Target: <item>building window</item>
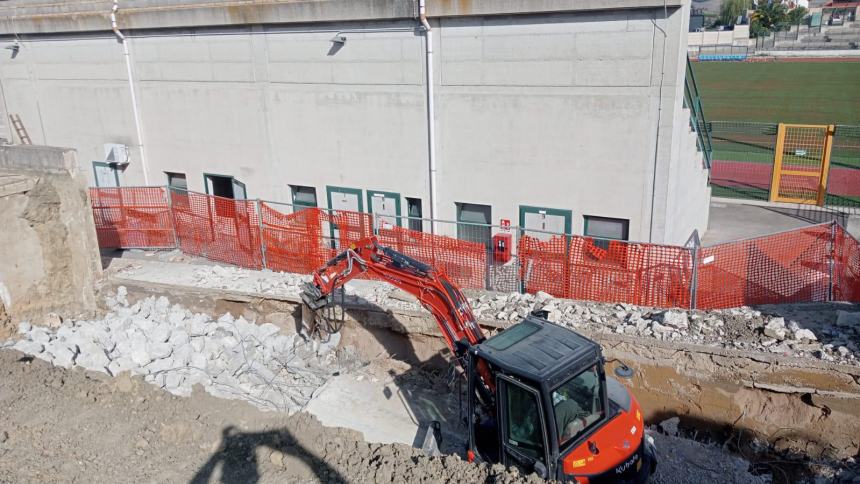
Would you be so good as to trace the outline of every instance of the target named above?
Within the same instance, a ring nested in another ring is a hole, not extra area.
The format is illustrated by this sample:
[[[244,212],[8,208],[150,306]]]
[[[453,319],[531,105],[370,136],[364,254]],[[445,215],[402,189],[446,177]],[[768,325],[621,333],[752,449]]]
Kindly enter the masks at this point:
[[[184,173],[164,172],[167,177],[167,183],[170,188],[187,191],[187,187],[188,188],[186,175]]]
[[[422,200],[419,198],[414,198],[406,197],[407,207],[407,215],[409,218],[408,229],[416,231],[423,231],[423,220],[421,220],[423,216],[422,205]]]
[[[295,212],[308,208],[314,208],[318,207],[315,187],[291,185],[290,186],[294,213]]]
[[[206,193],[218,197],[236,199],[246,199],[247,196],[245,184],[231,176],[204,174]]]
[[[584,235],[590,237],[615,240],[628,240],[629,220],[595,216],[584,216]],[[595,245],[604,249],[608,248],[608,240],[595,240]]]
[[[457,203],[457,238],[463,240],[474,242],[482,243],[489,249],[491,245],[491,207],[487,205],[474,204],[470,203]]]

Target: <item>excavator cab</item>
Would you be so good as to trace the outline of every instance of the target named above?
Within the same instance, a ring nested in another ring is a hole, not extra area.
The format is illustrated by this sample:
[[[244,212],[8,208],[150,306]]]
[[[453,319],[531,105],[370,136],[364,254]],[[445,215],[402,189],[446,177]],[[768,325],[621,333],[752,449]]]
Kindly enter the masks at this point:
[[[536,315],[530,315],[523,321],[471,348],[468,355],[469,457],[477,461],[496,462],[519,468],[524,473],[534,472],[545,478],[576,482],[645,482],[655,467],[654,446],[645,438],[641,410],[629,393],[618,381],[605,375],[603,358],[599,344],[575,332],[554,324]],[[495,405],[482,405],[479,389],[482,376],[477,368],[487,365],[495,379]]]

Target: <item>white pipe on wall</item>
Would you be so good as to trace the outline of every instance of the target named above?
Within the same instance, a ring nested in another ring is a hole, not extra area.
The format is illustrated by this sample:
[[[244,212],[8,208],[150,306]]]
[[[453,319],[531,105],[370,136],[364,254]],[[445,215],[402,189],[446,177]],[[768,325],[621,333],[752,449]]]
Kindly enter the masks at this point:
[[[426,17],[426,13],[425,0],[419,0],[419,19],[425,33],[425,43],[427,112],[428,151],[429,173],[430,205],[431,233],[436,234],[437,204],[436,181],[435,127],[434,80],[432,34],[432,29]]]
[[[111,26],[113,31],[123,48],[123,54],[125,59],[134,120],[138,145],[138,149],[140,154],[141,166],[143,173],[144,185],[149,185],[148,172],[144,147],[140,117],[134,81],[132,65],[129,51],[125,36],[119,29],[116,20],[116,13],[118,10],[118,0],[114,0],[110,15]]]

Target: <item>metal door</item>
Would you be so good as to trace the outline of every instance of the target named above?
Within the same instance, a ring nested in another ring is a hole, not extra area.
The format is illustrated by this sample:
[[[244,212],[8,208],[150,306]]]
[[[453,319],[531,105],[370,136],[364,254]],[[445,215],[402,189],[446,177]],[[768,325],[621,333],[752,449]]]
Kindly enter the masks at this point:
[[[368,203],[370,211],[374,217],[374,224],[376,229],[393,227],[399,225],[400,205],[400,197],[398,193],[375,191],[368,191]]]
[[[247,199],[247,193],[245,184],[239,181],[234,178],[232,181],[233,189],[233,194],[234,194],[233,198],[239,200],[243,200]]]
[[[801,125],[779,124],[774,161],[770,194],[770,201],[824,205],[827,187],[827,179],[829,171],[830,154],[834,129],[834,125]]]
[[[568,223],[566,216],[560,215],[548,214],[546,210],[540,210],[536,212],[525,212],[523,219],[523,228],[526,229],[526,235],[534,237],[540,240],[547,240],[556,234],[561,234],[565,233],[566,226]]]
[[[348,233],[341,234],[341,231],[361,233],[360,227],[353,227],[352,225],[361,223],[361,217],[353,214],[345,214],[340,212],[363,212],[363,205],[361,197],[361,190],[357,189],[328,186],[327,191],[331,218],[330,229],[333,247],[337,248],[335,241],[341,240],[344,237],[349,237]]]

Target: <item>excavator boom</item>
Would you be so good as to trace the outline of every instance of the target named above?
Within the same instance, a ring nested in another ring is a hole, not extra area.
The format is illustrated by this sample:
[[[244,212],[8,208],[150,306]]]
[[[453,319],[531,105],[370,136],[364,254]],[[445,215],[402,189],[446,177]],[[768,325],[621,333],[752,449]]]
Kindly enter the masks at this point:
[[[313,283],[307,285],[302,296],[304,302],[312,309],[318,309],[328,304],[328,296],[354,278],[365,273],[390,284],[414,296],[434,317],[449,348],[465,370],[467,363],[466,352],[471,347],[484,341],[485,337],[476,322],[471,308],[466,297],[443,273],[428,265],[380,244],[374,235],[357,242],[330,260],[313,274]],[[486,364],[478,369],[489,395],[493,394],[494,383]]]
[[[368,273],[414,296],[434,316],[451,351],[458,356],[465,349],[486,339],[477,324],[467,300],[460,290],[449,281],[445,275],[426,264],[379,244],[374,235],[356,243],[330,260],[313,274],[313,284],[307,287],[302,299],[313,309],[318,309],[327,303],[327,298],[335,290],[361,274]]]

